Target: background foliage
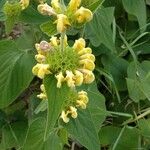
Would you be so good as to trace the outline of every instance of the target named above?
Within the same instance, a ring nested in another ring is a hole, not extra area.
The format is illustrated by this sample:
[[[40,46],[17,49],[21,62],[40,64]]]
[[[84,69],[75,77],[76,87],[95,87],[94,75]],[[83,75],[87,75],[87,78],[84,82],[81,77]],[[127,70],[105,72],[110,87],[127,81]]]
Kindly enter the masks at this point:
[[[57,34],[55,26],[50,18],[39,14],[37,10],[38,0],[31,0],[28,8],[22,11],[17,6],[9,7],[9,14],[5,5],[6,0],[1,0],[0,3],[0,92],[0,150],[14,149],[21,150],[62,150],[77,149],[99,150],[100,148],[106,150],[128,150],[137,149],[150,150],[150,121],[149,117],[150,113],[150,29],[150,0],[82,0],[82,5],[92,10],[94,14],[93,20],[85,25],[82,29],[72,29],[68,31],[70,45],[76,39],[81,36],[85,37],[89,46],[92,47],[94,55],[96,56],[96,67],[95,71],[96,79],[95,83],[89,86],[81,87],[87,91],[90,99],[87,111],[80,110],[78,118],[69,122],[68,124],[64,124],[58,120],[65,95],[68,89],[64,86],[60,91],[56,87],[56,82],[53,76],[45,79],[44,81],[48,95],[48,101],[40,101],[36,96],[39,91],[40,80],[33,76],[31,70],[35,63],[34,56],[36,52],[34,44],[44,39],[48,41],[51,35]]]

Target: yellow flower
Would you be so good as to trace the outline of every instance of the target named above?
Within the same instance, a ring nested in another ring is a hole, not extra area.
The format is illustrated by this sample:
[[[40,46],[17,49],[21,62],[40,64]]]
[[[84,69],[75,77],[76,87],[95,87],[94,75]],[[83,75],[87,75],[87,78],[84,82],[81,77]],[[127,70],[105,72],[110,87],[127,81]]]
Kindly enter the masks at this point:
[[[62,118],[65,123],[68,123],[69,122],[69,118],[67,117],[68,115],[68,111],[66,114],[65,111],[62,111],[60,118]]]
[[[61,9],[60,5],[59,0],[51,0],[51,4],[53,8],[57,13],[61,11]]]
[[[90,10],[83,7],[79,7],[81,8],[79,9],[75,12],[75,17],[78,23],[84,23],[90,21],[93,17],[93,15],[91,11]]]
[[[82,94],[80,93],[78,96],[79,100],[85,102],[83,103],[87,104],[89,100],[87,96],[88,95]]]
[[[80,59],[84,60],[82,59],[88,59],[94,62],[95,60],[95,56],[92,54],[87,54],[89,53],[85,54],[81,56],[80,55]]]
[[[73,11],[73,12],[77,10],[77,9],[80,5],[81,4],[81,0],[70,0],[69,4],[68,5],[68,9],[69,11]]]
[[[79,72],[80,70],[83,74],[84,79],[83,83],[89,84],[93,82],[95,80],[95,76],[94,76],[93,72],[86,69],[79,69]]]
[[[83,69],[87,69],[93,71],[95,67],[95,64],[93,63],[94,62],[88,59],[83,59],[85,60],[80,60],[79,63],[81,65],[83,65]]]
[[[50,74],[51,73],[49,69],[50,69],[49,65],[47,64],[36,64],[33,68],[32,70],[33,74],[38,76],[39,78],[43,79],[46,74]]]
[[[73,46],[74,49],[78,52],[84,48],[85,48],[85,46],[86,44],[84,39],[83,38],[79,38],[81,39],[75,40],[75,42]]]
[[[57,80],[57,88],[60,88],[62,84],[62,83],[64,80],[65,79],[61,71],[58,75],[55,75],[55,76]]]
[[[86,109],[86,105],[82,100],[78,100],[76,101],[77,105],[75,106],[80,107],[83,109]]]
[[[35,60],[36,58],[37,62],[42,63],[44,63],[46,59],[46,57],[45,56],[41,54],[37,54],[36,56],[35,54]]]
[[[77,109],[75,107],[71,106],[70,105],[70,109],[69,113],[71,113],[71,117],[73,118],[77,118],[78,114],[77,113]]]
[[[29,4],[30,0],[21,0],[20,2],[22,9],[23,10],[27,8]]]
[[[46,92],[44,85],[45,84],[41,84],[40,88],[43,93],[47,93]]]
[[[67,69],[66,74],[66,75],[65,79],[67,83],[68,87],[74,88],[75,86],[75,81],[73,80],[74,78],[74,73],[73,75],[72,71],[68,71]]]
[[[53,47],[54,46],[58,46],[59,42],[60,41],[56,38],[58,37],[52,36],[50,40]]]
[[[74,74],[75,74],[74,77],[75,84],[76,86],[80,86],[83,82],[83,75],[80,71],[76,70],[75,69]]]
[[[53,23],[57,23],[57,31],[60,33],[64,32],[66,30],[69,25],[70,27],[70,24],[67,16],[63,14],[58,14],[57,16],[57,20]]]
[[[56,15],[56,13],[53,8],[46,3],[44,4],[39,4],[37,10],[38,8],[38,10],[42,15],[46,15],[51,16],[52,15]]]
[[[38,98],[46,100],[44,99],[47,99],[47,97],[45,93],[39,93],[41,94],[37,95]]]
[[[78,55],[81,55],[79,56],[86,54],[91,54],[92,52],[91,48],[87,47],[85,48],[83,48],[80,52],[79,50]]]

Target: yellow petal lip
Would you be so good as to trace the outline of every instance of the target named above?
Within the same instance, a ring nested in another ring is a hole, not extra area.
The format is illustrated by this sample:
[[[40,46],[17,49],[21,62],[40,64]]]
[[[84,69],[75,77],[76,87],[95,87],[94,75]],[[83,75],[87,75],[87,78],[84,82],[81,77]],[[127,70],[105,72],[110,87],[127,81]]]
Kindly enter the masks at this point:
[[[74,46],[73,44],[73,49],[74,49],[78,52],[84,48],[85,48],[86,43],[84,39],[83,38],[79,38],[81,39],[75,40]]]
[[[36,56],[35,54],[35,59],[38,61],[36,62],[43,63],[46,61],[46,57],[45,56],[41,54],[37,54]]]
[[[92,54],[87,54],[89,53],[82,55],[80,57],[81,60],[86,59],[88,59],[94,62],[95,60],[95,56]]]
[[[50,16],[55,15],[56,15],[56,13],[53,8],[46,3],[44,4],[39,4],[37,10],[38,8],[38,10],[41,14]]]
[[[86,104],[90,101],[89,100],[87,96],[88,95],[79,95],[78,98]]]
[[[81,4],[81,0],[70,0],[69,4],[68,5],[68,10],[73,12],[77,10],[77,9],[80,5]]]
[[[83,65],[83,69],[87,69],[91,71],[93,71],[95,67],[95,64],[93,63],[94,62],[88,59],[83,59],[85,60],[81,60],[80,59],[79,64]]]
[[[53,23],[57,23],[57,31],[60,33],[64,32],[66,30],[69,25],[70,27],[70,24],[67,16],[63,14],[58,14],[57,16],[57,20]]]
[[[62,72],[61,72],[57,75],[55,75],[55,76],[57,80],[57,88],[60,88],[62,86],[62,82],[64,82],[64,78],[65,79]]]
[[[78,55],[81,55],[79,56],[86,54],[91,54],[92,53],[92,49],[88,47],[85,48],[83,48],[80,52],[79,50]]]
[[[62,111],[60,118],[62,118],[65,123],[68,123],[70,119],[66,116],[69,114],[64,112],[66,111]]]
[[[80,71],[76,70],[74,72],[74,77],[75,85],[78,86],[82,85],[83,81],[83,75]]]
[[[83,7],[81,7],[75,12],[75,16],[78,23],[82,23],[89,22],[93,17],[93,15],[91,11],[90,10]]]
[[[77,118],[78,114],[77,113],[77,109],[75,107],[71,106],[70,105],[70,109],[69,113],[70,113],[72,118]]]
[[[68,87],[74,88],[75,87],[74,74],[73,75],[72,71],[66,70],[66,75],[65,80],[67,83]]]
[[[84,79],[83,83],[89,84],[93,82],[95,80],[95,76],[94,76],[93,72],[86,69],[79,69],[79,71],[81,71],[83,73]]]

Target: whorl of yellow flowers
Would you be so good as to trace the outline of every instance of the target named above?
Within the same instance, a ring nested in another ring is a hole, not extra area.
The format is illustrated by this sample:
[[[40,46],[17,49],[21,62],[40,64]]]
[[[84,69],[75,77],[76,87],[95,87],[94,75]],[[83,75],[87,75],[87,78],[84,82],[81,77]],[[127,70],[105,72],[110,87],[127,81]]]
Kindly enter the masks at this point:
[[[41,41],[40,43],[36,43],[35,45],[37,52],[35,56],[37,63],[32,70],[33,74],[40,78],[40,79],[44,79],[46,75],[54,74],[57,81],[57,88],[61,88],[64,83],[70,88],[70,93],[74,93],[72,94],[76,96],[71,96],[67,98],[66,104],[63,109],[60,117],[65,123],[69,123],[70,117],[77,118],[78,114],[77,112],[79,108],[82,109],[86,109],[89,100],[88,97],[87,92],[83,91],[77,92],[76,86],[80,86],[83,84],[88,84],[92,83],[95,79],[93,72],[95,66],[94,61],[95,63],[95,57],[92,53],[91,47],[86,47],[86,43],[84,39],[80,38],[74,42],[73,46],[70,46],[67,41],[67,37],[65,33],[69,26],[71,26],[75,23],[76,24],[83,24],[91,20],[93,16],[92,12],[90,10],[80,6],[82,0],[70,0],[68,6],[64,6],[59,0],[51,0],[51,6],[46,3],[38,4],[38,11],[44,15],[53,16],[55,20],[53,24],[56,24],[57,30],[61,35],[61,37],[52,36],[49,42],[45,41]],[[43,84],[40,86],[42,93],[36,96],[41,99],[47,100],[46,91]]]
[[[93,15],[91,11],[90,10],[83,7],[80,7],[81,1],[82,0],[70,0],[68,6],[64,7],[63,6],[60,2],[59,0],[52,0],[51,2],[51,6],[50,6],[46,3],[38,5],[38,10],[41,14],[51,16],[53,16],[57,19],[53,22],[56,23],[57,23],[57,31],[60,33],[64,32],[68,27],[74,24],[83,24],[89,21],[93,18]]]

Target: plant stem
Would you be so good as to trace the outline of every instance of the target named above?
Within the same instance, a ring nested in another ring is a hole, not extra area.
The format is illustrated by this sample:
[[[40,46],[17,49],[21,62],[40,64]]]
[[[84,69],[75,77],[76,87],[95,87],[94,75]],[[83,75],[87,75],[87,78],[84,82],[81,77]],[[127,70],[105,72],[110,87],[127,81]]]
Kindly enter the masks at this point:
[[[63,32],[61,33],[60,42],[60,47],[62,53],[64,50],[64,42],[65,32]]]

